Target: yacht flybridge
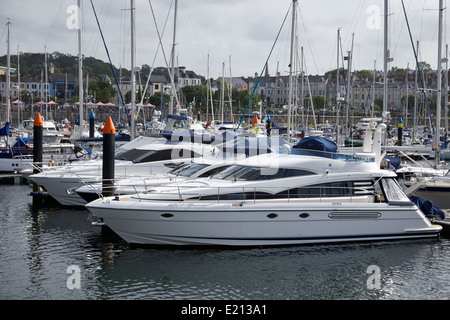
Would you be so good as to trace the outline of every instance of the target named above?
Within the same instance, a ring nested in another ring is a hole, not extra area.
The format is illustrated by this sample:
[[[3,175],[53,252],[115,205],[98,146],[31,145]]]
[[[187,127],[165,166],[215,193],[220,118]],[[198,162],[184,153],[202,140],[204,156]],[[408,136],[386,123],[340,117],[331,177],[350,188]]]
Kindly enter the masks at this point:
[[[269,153],[247,158],[208,178],[199,178],[151,188],[138,194],[100,198],[86,205],[93,215],[129,243],[160,245],[216,245],[239,246],[288,245],[315,243],[437,237],[442,228],[432,224],[419,208],[410,201],[396,181],[396,173],[380,169],[380,151],[382,136],[386,128],[383,123],[376,128],[369,128],[365,136],[363,151],[352,154],[323,154],[325,156]]]

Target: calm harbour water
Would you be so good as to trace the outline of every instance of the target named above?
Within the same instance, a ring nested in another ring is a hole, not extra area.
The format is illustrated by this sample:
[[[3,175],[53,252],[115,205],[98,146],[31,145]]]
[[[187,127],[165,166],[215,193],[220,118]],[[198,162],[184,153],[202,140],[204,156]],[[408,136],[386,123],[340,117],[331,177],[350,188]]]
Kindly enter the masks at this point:
[[[27,185],[0,185],[0,300],[148,300],[362,300],[437,300],[450,298],[450,238],[401,241],[266,248],[236,249],[209,248],[205,249],[163,248],[131,246],[117,238],[103,235],[100,228],[92,226],[87,221],[88,211],[81,209],[52,208],[34,209],[29,194],[31,187]],[[80,287],[69,289],[68,280],[73,274],[67,269],[73,266],[79,267]],[[371,281],[373,273],[368,273],[369,266],[376,266],[379,271],[378,280]]]

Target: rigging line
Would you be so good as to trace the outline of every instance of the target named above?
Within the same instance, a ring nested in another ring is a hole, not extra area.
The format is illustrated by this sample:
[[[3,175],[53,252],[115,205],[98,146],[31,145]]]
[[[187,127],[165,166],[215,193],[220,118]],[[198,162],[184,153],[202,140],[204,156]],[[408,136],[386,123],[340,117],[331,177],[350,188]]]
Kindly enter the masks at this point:
[[[430,121],[432,128],[434,134],[435,129],[433,123],[432,116],[430,108],[428,99],[426,94],[425,89],[423,78],[422,71],[419,64],[412,36],[408,19],[406,11],[404,4],[404,1],[402,0],[402,5],[409,34],[411,43],[413,50],[416,62],[416,65],[419,72],[417,73],[419,74],[422,87],[421,89],[425,99],[429,115]]]
[[[153,72],[158,52],[161,46],[161,43],[159,42],[155,53],[151,68],[150,69],[149,76],[148,74],[146,85],[145,85],[143,93],[141,95],[141,99],[140,103],[137,113],[138,115],[143,104],[143,101],[147,91],[148,85],[150,81],[151,76]],[[166,28],[170,13],[173,1],[172,2],[168,11],[161,35],[162,36],[163,36]]]
[[[4,41],[4,39],[3,38],[7,29],[7,25],[6,24],[3,30],[1,35],[0,36],[0,43],[3,43]],[[5,50],[6,50],[6,46],[2,46]]]
[[[125,7],[125,1],[127,0],[123,0],[121,7],[120,24],[119,22],[120,27],[119,38],[118,42],[123,51],[121,53],[121,50],[118,50],[119,56],[119,69],[124,63],[124,57],[123,59],[125,47],[124,42],[125,42],[124,37],[124,33],[123,31],[125,27],[123,26],[125,25],[124,20],[123,8]]]
[[[166,65],[167,69],[169,69],[169,65],[167,61],[167,58],[165,52],[164,47],[162,44],[162,38],[160,33],[159,30],[154,12],[153,7],[151,3],[151,0],[148,1],[151,9],[153,18],[158,36],[160,44],[161,44],[161,48]],[[168,72],[169,74],[171,85],[172,85],[174,89],[176,89],[174,79],[174,74],[173,76],[171,72]],[[181,106],[177,92],[175,91],[175,98],[178,106]]]
[[[400,31],[398,33],[398,37],[393,51],[393,55],[391,56],[395,56],[396,55],[396,51],[400,41],[400,39],[402,36],[402,31],[403,29],[405,24],[404,19],[402,25],[401,23]],[[410,0],[408,10],[411,5],[411,1]],[[397,20],[396,24],[400,21],[398,20]],[[400,19],[400,15],[399,18],[397,19]]]
[[[286,61],[290,58],[286,58],[286,55],[289,56],[289,47],[290,35],[286,32],[281,35],[282,38],[278,41],[282,44],[284,44],[284,48],[282,45],[278,46],[276,53],[276,60],[281,67],[282,65],[281,69],[284,69],[284,66],[289,64]],[[281,71],[277,70],[277,71],[281,74]]]
[[[52,26],[44,44],[44,46],[47,46],[48,42],[48,41],[53,33],[55,28],[57,18],[58,18],[61,11],[64,0],[61,0],[60,5],[54,20],[52,24]]]
[[[105,2],[101,10],[99,15],[103,17],[103,20],[101,24],[99,25],[104,26],[106,23],[106,21],[109,15],[110,7],[111,9],[112,0],[109,0],[109,2]],[[91,42],[94,41],[91,51],[92,51],[92,56],[94,56],[95,58],[99,45],[99,40],[98,42],[99,34],[96,34],[96,36],[92,35],[90,39],[88,43],[89,43],[89,47]],[[105,12],[106,10],[106,14]]]
[[[110,57],[109,51],[106,44],[101,27],[100,26],[99,22],[95,9],[94,5],[93,0],[90,0],[92,6],[93,12],[95,16],[98,27],[102,38],[103,42],[108,58],[112,72],[114,76],[119,93],[122,103],[123,106],[125,106],[124,98],[123,97],[115,71]]]
[[[359,1],[351,22],[349,30],[352,30],[352,33],[348,32],[344,40],[344,43],[347,43],[349,36],[354,33],[357,25],[359,21],[360,15],[361,17],[361,12],[366,6],[364,5],[366,1],[366,0],[362,1]],[[359,14],[356,13],[360,12],[359,13]],[[356,22],[355,20],[356,18]]]
[[[313,100],[313,96],[311,93],[311,87],[308,73],[306,63],[304,65],[304,69],[306,76],[305,76],[307,84],[307,86],[309,94],[309,101],[311,108],[310,110],[311,112],[314,123],[314,126],[316,130],[317,128],[317,124],[315,114],[314,104]],[[309,129],[308,121],[309,122],[308,118],[309,114],[309,110],[308,109],[307,116],[307,121],[306,119],[307,124],[306,124]],[[305,59],[306,57],[304,56],[303,58]]]
[[[305,36],[309,47],[311,52],[311,56],[313,60],[316,70],[317,74],[319,74],[320,73],[318,68],[317,65],[316,61],[314,57],[319,55],[317,54],[317,50],[313,50],[313,46],[311,44],[308,34],[309,33],[304,21],[302,14],[301,16],[301,11],[302,10],[298,9],[300,18],[305,31]],[[322,68],[323,71],[322,65],[319,66]],[[320,61],[319,62],[320,64]]]
[[[122,39],[123,43],[121,44],[123,49],[122,54],[122,67],[126,65],[126,59],[131,56],[129,50],[126,50],[127,46],[126,43],[129,43],[130,39],[131,28],[130,23],[131,25],[131,19],[129,14],[126,14],[130,9],[127,8],[127,3],[128,5],[129,1],[124,0],[122,12],[124,14],[121,16],[123,23],[123,27],[121,24],[121,31],[124,31],[123,37]]]
[[[264,72],[269,60],[279,36],[282,30],[288,16],[292,4],[291,4],[285,16],[281,26],[279,30],[275,40],[273,44],[268,57],[264,65],[256,84],[250,97],[249,101],[237,127],[236,126],[235,132],[238,130],[249,107],[251,103],[253,97],[258,86],[262,76],[263,76]]]
[[[342,68],[343,72],[343,76],[345,92],[347,92],[347,86],[346,75],[344,61],[345,61],[344,58],[343,51],[342,40],[340,34],[339,35],[339,46],[341,50]]]
[[[437,36],[438,31],[438,27],[437,25],[434,29],[434,30],[433,34],[431,38],[429,38],[431,43],[434,43],[435,40],[434,40]],[[426,52],[425,57],[429,57],[430,55],[431,49],[432,51],[432,46],[428,46],[427,50],[427,54]]]
[[[421,18],[420,31],[419,38],[419,42],[422,42],[423,28],[424,15],[425,9],[426,1],[424,1],[422,9],[422,14]]]
[[[201,54],[202,63],[207,63],[207,59],[202,46],[202,41],[199,40],[197,33],[193,27],[192,22],[196,19],[192,19],[190,15],[187,7],[185,4],[186,1],[181,1],[180,3],[182,7],[180,11],[186,14],[187,17],[185,21],[187,22],[189,27],[190,27],[189,35],[193,35],[196,41],[196,45],[195,43],[194,46],[198,47]],[[196,50],[193,50],[194,54],[196,53]]]

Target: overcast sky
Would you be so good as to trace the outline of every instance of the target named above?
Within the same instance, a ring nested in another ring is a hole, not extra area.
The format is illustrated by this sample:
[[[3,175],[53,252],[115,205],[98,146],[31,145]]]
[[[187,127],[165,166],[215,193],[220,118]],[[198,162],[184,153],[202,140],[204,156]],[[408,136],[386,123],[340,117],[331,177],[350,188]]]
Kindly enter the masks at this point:
[[[274,76],[277,70],[282,74],[288,74],[292,17],[292,0],[178,0],[178,15],[176,33],[176,63],[206,77],[209,65],[209,75],[214,78],[221,77],[225,62],[225,76],[251,76],[261,72],[273,46],[276,42],[268,63],[268,72]],[[384,0],[298,0],[297,23],[298,46],[304,48],[305,67],[307,74],[322,74],[337,67],[337,30],[340,29],[343,54],[351,50],[353,41],[353,59],[352,70],[373,69],[375,60],[377,69],[382,71]],[[77,0],[0,0],[0,55],[6,55],[6,18],[12,18],[11,53],[16,55],[18,45],[20,52],[58,52],[77,55],[78,51],[73,6],[77,4]],[[169,62],[174,26],[174,0],[135,0],[136,14],[136,65],[166,66],[162,50],[157,51],[159,40],[156,30],[156,25],[162,35],[162,40],[165,56]],[[130,68],[130,0],[93,0],[113,65]],[[419,60],[429,62],[434,69],[437,65],[438,0],[404,0],[414,43],[420,42]],[[401,0],[389,0],[389,49],[394,60],[388,67],[415,68],[415,62]],[[93,12],[91,0],[83,0],[83,52],[85,56],[91,56],[107,61],[107,56]],[[447,42],[447,10],[444,11],[443,51]],[[152,14],[151,7],[156,17],[156,24]],[[443,0],[445,9],[448,0]]]

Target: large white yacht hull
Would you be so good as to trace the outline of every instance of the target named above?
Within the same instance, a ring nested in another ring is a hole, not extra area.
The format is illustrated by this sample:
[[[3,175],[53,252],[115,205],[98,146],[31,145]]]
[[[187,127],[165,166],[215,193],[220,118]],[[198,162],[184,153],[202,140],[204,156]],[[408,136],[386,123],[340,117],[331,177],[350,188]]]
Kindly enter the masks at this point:
[[[10,158],[0,158],[0,172],[10,173],[19,172],[26,169],[30,168],[33,162],[33,160],[32,159]]]
[[[123,201],[107,198],[94,201],[86,206],[95,216],[102,219],[104,223],[128,243],[158,245],[215,245],[238,246],[293,245],[320,243],[437,237],[442,228],[431,224],[416,206],[391,206],[384,203],[340,203],[338,199],[328,202],[307,203],[295,200],[278,202],[270,201],[263,201],[239,203],[202,201],[192,202],[178,202],[152,201],[150,207],[147,201]]]

